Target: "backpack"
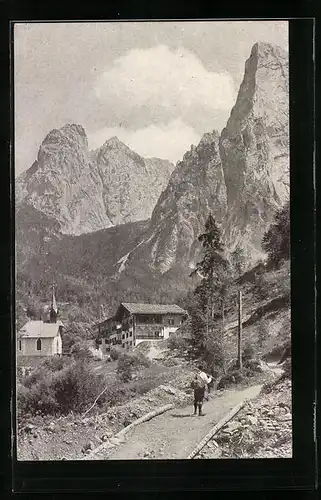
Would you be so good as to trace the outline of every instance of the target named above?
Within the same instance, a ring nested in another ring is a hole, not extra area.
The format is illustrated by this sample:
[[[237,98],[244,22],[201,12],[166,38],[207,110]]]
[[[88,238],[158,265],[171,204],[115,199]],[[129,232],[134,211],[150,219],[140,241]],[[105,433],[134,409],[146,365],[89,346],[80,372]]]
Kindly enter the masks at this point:
[[[205,388],[205,383],[203,379],[198,375],[194,378],[191,385],[193,389],[201,389]]]

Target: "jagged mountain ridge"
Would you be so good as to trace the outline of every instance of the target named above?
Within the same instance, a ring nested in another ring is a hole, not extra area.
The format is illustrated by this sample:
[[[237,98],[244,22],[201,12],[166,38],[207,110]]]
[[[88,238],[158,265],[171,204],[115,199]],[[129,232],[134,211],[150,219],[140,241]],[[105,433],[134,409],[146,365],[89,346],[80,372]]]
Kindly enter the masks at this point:
[[[288,198],[289,194],[288,75],[287,53],[269,44],[255,44],[245,65],[244,78],[227,124],[221,135],[215,131],[205,134],[198,146],[192,146],[172,172],[167,186],[161,194],[152,213],[151,219],[137,231],[137,237],[127,240],[126,229],[117,236],[121,245],[117,245],[117,256],[104,264],[105,281],[100,285],[107,293],[106,304],[113,303],[118,300],[166,301],[173,300],[194,283],[188,276],[199,257],[200,247],[197,238],[204,228],[204,224],[209,211],[213,213],[221,226],[225,243],[231,252],[237,244],[247,250],[249,265],[262,255],[261,238],[269,225],[276,210],[282,206]],[[46,258],[42,258],[41,267],[36,257],[33,261],[33,279],[49,274],[51,280],[59,269],[55,265],[67,252],[68,240],[57,246],[57,259],[52,257],[48,273]],[[74,238],[70,263],[77,254],[78,242],[81,247],[80,236]],[[88,251],[88,261],[94,260],[99,268],[102,263],[97,262],[104,254],[98,253],[96,258]],[[26,263],[23,272],[30,276],[30,266]],[[99,236],[100,245],[104,245],[105,233]],[[93,272],[91,279],[102,280]],[[108,240],[114,238],[108,229]],[[77,280],[79,270],[76,265],[75,270]],[[100,153],[95,150],[93,157]]]
[[[193,268],[200,250],[197,238],[203,229],[206,218],[211,211],[221,226],[223,239],[228,251],[232,251],[238,246],[244,249],[249,265],[264,255],[261,246],[262,238],[277,209],[281,208],[289,197],[289,133],[288,94],[288,55],[283,49],[264,43],[257,43],[253,47],[249,58],[246,62],[244,76],[236,101],[226,126],[220,135],[215,131],[204,135],[199,144],[186,153],[173,172],[168,185],[161,195],[154,209],[148,231],[139,247],[126,256],[127,266],[134,265],[140,259],[147,261],[151,267],[160,272],[166,272],[179,263]]]
[[[226,126],[221,133],[220,142],[220,152],[227,192],[229,210],[223,226],[226,245],[233,250],[238,244],[245,248],[252,257],[260,256],[261,242],[264,233],[271,221],[276,210],[282,207],[289,196],[289,97],[288,54],[279,47],[257,42],[253,47],[249,58],[246,62],[244,76],[236,101]]]
[[[133,151],[115,137],[110,138],[99,148],[94,151],[89,151],[85,130],[80,125],[68,124],[58,130],[52,130],[46,137],[39,150],[37,159],[32,166],[17,179],[16,188],[16,203],[19,208],[22,202],[58,222],[62,233],[76,235],[95,231],[123,223],[148,219],[162,190],[165,186],[174,167],[169,161],[151,158],[146,160]]]

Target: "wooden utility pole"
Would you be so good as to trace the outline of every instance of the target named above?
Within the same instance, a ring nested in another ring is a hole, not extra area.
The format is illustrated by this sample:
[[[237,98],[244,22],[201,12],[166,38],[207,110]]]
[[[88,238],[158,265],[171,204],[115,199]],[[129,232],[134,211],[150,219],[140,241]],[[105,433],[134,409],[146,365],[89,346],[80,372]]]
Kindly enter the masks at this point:
[[[224,298],[222,298],[222,332],[224,335],[225,325],[225,307]]]
[[[238,303],[239,301],[238,308],[238,357],[238,365],[241,372],[242,370],[242,293],[240,289],[239,294]]]
[[[206,320],[207,334],[207,338],[208,340],[209,332],[209,297],[207,300],[207,316]]]

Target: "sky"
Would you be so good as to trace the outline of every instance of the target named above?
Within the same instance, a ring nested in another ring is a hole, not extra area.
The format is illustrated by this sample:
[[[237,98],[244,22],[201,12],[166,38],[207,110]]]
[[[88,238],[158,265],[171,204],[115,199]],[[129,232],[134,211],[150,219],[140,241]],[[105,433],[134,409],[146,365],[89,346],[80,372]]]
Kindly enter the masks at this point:
[[[276,44],[288,50],[288,21],[186,21],[182,22],[16,23],[14,27],[14,99],[15,121],[15,172],[18,176],[36,160],[39,147],[50,130],[61,127],[67,123],[81,124],[86,131],[90,150],[99,147],[112,136],[116,136],[141,156],[165,158],[176,164],[192,144],[197,145],[203,134],[216,129],[220,132],[225,125],[235,101],[244,72],[245,61],[249,56],[253,45],[258,41]]]

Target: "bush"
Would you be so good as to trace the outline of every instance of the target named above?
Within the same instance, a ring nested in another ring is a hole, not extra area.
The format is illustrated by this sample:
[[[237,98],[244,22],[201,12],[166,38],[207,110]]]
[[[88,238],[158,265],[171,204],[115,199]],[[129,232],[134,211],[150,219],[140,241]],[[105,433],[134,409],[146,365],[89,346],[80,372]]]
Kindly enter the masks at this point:
[[[42,367],[49,370],[54,372],[62,370],[66,365],[70,364],[71,360],[68,358],[60,356],[55,356],[53,357],[49,357],[42,363],[41,367]]]
[[[245,377],[243,373],[236,369],[234,369],[234,370],[227,374],[222,376],[217,385],[217,389],[223,389],[228,387],[231,385],[239,383],[243,381]]]
[[[118,362],[117,371],[119,378],[124,382],[131,381],[134,369],[141,367],[148,367],[151,365],[151,361],[142,353],[134,352],[136,353],[124,353],[119,357]]]
[[[58,405],[51,387],[51,379],[48,378],[40,381],[31,387],[27,387],[22,385],[18,386],[17,402],[18,414],[18,418],[26,417],[29,414],[33,415],[39,413],[43,415],[48,414],[56,414],[59,410]]]
[[[72,411],[77,412],[81,412],[85,410],[87,406],[91,404],[102,390],[106,387],[107,383],[103,375],[95,373],[91,368],[84,360],[72,361],[68,360],[67,365],[57,371],[46,370],[42,367],[26,377],[23,383],[18,385],[18,415],[22,416],[29,413],[33,415],[39,413],[43,415],[50,414],[66,414]],[[122,396],[121,392],[112,381],[110,386],[99,403],[100,405],[108,400],[112,403],[119,400]]]
[[[257,331],[257,342],[259,347],[262,347],[265,340],[268,338],[269,334],[269,329],[267,321],[265,319],[261,319],[259,322],[259,323]]]
[[[75,344],[74,344],[71,349],[71,353],[74,358],[79,359],[89,359],[93,357],[93,354],[87,346],[80,342]]]
[[[118,360],[121,354],[121,353],[118,349],[114,348],[111,348],[110,353],[110,358],[114,361]]]
[[[65,414],[71,411],[82,411],[88,404],[94,400],[104,387],[104,378],[102,375],[98,375],[82,360],[72,365],[62,372],[59,372],[52,385],[56,400],[59,406],[61,413]]]
[[[168,342],[168,346],[170,349],[185,350],[186,350],[188,344],[187,344],[186,340],[179,335],[172,334],[169,338],[167,342]]]
[[[254,349],[251,345],[247,345],[244,349],[242,354],[242,358],[243,362],[246,362],[252,359],[253,359],[254,355],[255,354]]]
[[[218,330],[208,337],[205,342],[205,349],[203,354],[202,359],[205,363],[205,367],[208,372],[216,379],[225,369],[225,362],[226,362],[223,343],[221,339],[221,334]]]

